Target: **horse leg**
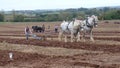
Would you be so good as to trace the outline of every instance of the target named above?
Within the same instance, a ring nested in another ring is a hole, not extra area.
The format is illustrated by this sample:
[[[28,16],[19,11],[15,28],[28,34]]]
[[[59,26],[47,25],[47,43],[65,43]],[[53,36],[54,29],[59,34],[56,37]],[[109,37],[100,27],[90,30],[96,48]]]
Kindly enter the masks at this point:
[[[65,42],[69,42],[67,40],[67,36],[66,34],[64,40],[65,38]]]
[[[72,31],[71,34],[71,42],[73,42],[74,35]]]
[[[59,36],[58,37],[59,41],[62,41],[62,38],[63,32],[59,32]]]
[[[92,33],[92,29],[90,32],[90,39],[93,43],[94,41],[94,39]]]
[[[83,31],[83,42],[85,42],[85,35],[86,31]]]
[[[80,40],[80,32],[78,32],[77,37],[77,42],[81,41]]]

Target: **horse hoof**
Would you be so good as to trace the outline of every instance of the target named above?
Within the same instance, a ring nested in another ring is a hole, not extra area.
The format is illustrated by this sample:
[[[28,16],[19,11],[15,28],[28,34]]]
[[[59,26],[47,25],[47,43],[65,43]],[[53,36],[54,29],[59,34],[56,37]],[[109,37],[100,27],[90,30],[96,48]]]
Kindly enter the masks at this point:
[[[90,41],[94,42],[96,41],[92,40]]]
[[[74,41],[69,41],[72,42]]]
[[[90,40],[92,42],[96,42],[94,40]]]
[[[77,40],[77,42],[80,42],[82,40]]]
[[[83,40],[84,43],[86,40]]]

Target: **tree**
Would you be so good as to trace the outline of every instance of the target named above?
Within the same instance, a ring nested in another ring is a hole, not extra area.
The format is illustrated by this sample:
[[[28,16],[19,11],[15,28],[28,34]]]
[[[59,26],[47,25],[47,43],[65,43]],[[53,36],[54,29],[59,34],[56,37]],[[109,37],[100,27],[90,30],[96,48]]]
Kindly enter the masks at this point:
[[[15,15],[14,18],[14,22],[23,22],[24,20],[24,16],[22,15]]]
[[[0,22],[3,22],[4,20],[4,15],[2,14],[0,14]]]
[[[104,19],[106,20],[119,19],[120,19],[120,10],[109,10],[111,11],[107,11],[104,15]]]

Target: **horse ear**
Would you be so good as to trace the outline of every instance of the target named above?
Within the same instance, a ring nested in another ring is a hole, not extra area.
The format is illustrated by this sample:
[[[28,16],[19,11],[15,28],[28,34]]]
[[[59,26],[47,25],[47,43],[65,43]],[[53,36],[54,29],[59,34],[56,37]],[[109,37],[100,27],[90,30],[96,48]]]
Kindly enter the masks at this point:
[[[94,17],[93,18],[97,16],[93,15],[90,17]]]
[[[95,16],[97,20],[98,20],[98,16]]]
[[[75,18],[72,19],[75,20]]]
[[[65,20],[62,21],[65,22]]]
[[[99,16],[95,15],[93,16],[97,17]]]

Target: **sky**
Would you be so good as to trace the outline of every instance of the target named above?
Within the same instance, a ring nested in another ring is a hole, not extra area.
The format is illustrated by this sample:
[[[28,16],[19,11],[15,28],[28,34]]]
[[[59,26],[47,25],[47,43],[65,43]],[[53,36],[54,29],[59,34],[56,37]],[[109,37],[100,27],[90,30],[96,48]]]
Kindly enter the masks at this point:
[[[33,10],[42,9],[40,10],[45,9],[60,9],[75,8],[82,8],[80,7],[88,8],[101,7],[106,6],[104,7],[109,6],[120,6],[120,0],[0,0],[0,9],[3,10],[7,11],[10,10]]]

